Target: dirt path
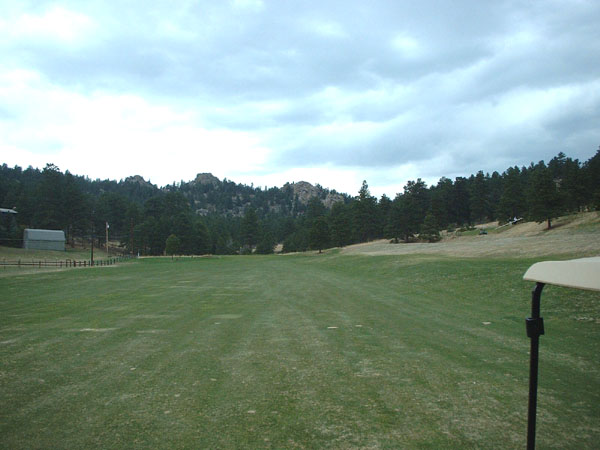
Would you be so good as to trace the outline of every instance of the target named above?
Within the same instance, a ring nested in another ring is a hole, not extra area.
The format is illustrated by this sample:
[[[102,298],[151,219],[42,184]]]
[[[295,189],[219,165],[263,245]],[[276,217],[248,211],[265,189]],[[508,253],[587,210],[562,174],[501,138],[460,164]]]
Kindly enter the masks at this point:
[[[565,254],[581,256],[600,256],[600,216],[598,212],[580,214],[573,216],[567,216],[556,220],[556,227],[551,230],[545,230],[545,224],[539,224],[532,222],[509,226],[486,235],[468,236],[461,236],[449,235],[437,243],[390,244],[388,240],[383,240],[350,246],[342,249],[343,254],[384,255],[423,254],[450,256],[469,257],[492,256],[528,256],[532,257]],[[488,223],[488,231],[492,228]]]

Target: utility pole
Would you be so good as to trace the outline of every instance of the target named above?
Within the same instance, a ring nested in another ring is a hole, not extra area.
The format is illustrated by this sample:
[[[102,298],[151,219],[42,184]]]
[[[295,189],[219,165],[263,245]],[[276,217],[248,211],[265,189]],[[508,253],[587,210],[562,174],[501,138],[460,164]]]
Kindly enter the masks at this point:
[[[107,258],[109,253],[108,240],[108,233],[109,225],[107,221],[106,224],[106,246]]]
[[[134,245],[133,241],[133,237],[134,223],[133,218],[131,218],[130,221],[130,252],[133,256],[134,252],[134,248],[133,247]]]
[[[91,266],[94,266],[94,211],[92,211],[92,219],[91,223],[92,227],[91,232],[91,260],[90,262]]]

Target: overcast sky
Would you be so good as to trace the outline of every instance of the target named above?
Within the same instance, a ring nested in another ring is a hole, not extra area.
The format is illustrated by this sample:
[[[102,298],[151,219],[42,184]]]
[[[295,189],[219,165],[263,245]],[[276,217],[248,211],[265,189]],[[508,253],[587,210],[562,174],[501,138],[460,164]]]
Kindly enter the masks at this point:
[[[409,179],[421,178],[434,185],[441,176],[452,178],[550,159],[560,151],[583,162],[594,155],[600,144],[600,4],[599,0],[545,1],[376,1],[289,1],[283,0],[183,1],[42,1],[0,0],[0,163],[43,168],[48,161],[75,174],[118,180],[138,173],[160,186],[177,181],[189,181],[201,172],[256,186],[281,186],[287,181],[307,181],[354,195],[366,178],[373,194],[394,197]]]

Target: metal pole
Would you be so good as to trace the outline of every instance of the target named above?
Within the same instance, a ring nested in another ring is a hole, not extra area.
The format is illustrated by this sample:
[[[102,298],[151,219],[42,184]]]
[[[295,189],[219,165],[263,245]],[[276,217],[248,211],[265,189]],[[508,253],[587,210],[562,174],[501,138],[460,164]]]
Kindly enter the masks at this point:
[[[133,218],[131,218],[130,221],[130,253],[132,256],[134,251],[133,248],[133,233],[134,225]]]
[[[90,266],[94,266],[94,212],[92,212],[92,225],[91,244],[91,255]]]
[[[538,282],[532,292],[532,317],[526,319],[527,336],[531,339],[530,354],[530,369],[529,392],[528,419],[527,450],[533,450],[535,447],[536,421],[537,397],[538,375],[539,347],[539,336],[544,334],[544,330],[543,319],[540,315],[540,301],[544,283]]]

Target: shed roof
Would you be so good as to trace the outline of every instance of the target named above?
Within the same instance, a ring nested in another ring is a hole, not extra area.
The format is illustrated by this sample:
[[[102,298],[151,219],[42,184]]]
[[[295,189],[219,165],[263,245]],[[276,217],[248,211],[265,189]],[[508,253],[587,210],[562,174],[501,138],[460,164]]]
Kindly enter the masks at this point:
[[[0,213],[4,213],[17,214],[17,211],[13,209],[1,208],[0,209]]]
[[[33,229],[25,229],[24,235],[25,239],[33,240],[50,241],[65,241],[65,233],[61,230],[55,230]]]
[[[550,261],[540,262],[533,265],[527,270],[523,278],[524,280],[533,281],[562,286],[590,290],[600,291],[600,257],[593,257],[562,261]]]

